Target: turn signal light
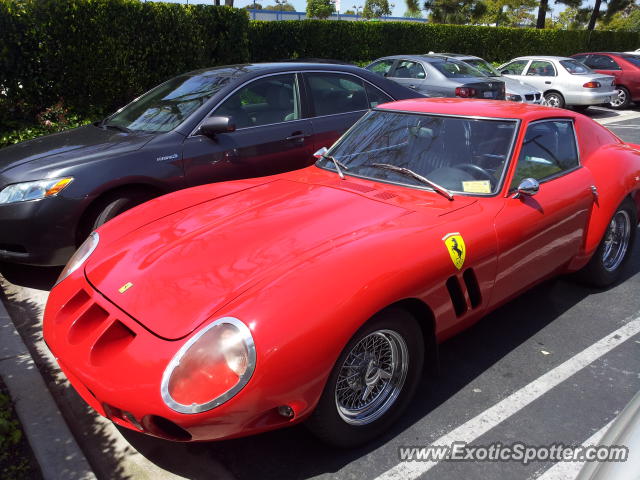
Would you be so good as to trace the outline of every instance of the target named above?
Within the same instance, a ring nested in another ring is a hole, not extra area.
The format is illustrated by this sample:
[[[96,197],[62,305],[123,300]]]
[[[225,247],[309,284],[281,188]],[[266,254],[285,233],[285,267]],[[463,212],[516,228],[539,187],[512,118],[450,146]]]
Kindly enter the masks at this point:
[[[599,82],[595,81],[591,81],[584,84],[583,87],[588,88],[600,88],[601,86],[601,84]]]
[[[462,98],[466,98],[475,97],[476,95],[476,91],[474,88],[466,87],[457,87],[455,90],[455,95]]]

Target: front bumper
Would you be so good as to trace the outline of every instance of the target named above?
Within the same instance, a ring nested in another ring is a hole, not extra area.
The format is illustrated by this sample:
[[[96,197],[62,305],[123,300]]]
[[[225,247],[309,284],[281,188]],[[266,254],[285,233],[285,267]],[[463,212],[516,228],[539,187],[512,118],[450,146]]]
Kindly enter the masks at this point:
[[[37,200],[0,205],[0,260],[4,261],[36,265],[64,265],[76,248],[75,227],[77,222],[75,210],[78,203],[60,196]]]
[[[108,301],[89,284],[82,271],[77,271],[52,290],[46,307],[43,326],[45,340],[71,384],[85,401],[101,415],[126,428],[173,441],[199,441],[224,439],[248,435],[286,426],[301,420],[302,416],[296,415],[292,418],[285,418],[278,413],[279,400],[271,385],[256,371],[247,385],[235,396],[217,408],[198,414],[181,414],[170,409],[162,400],[160,386],[163,372],[172,357],[189,338],[171,341],[160,338],[150,332],[131,317]],[[294,411],[301,411],[293,405]]]

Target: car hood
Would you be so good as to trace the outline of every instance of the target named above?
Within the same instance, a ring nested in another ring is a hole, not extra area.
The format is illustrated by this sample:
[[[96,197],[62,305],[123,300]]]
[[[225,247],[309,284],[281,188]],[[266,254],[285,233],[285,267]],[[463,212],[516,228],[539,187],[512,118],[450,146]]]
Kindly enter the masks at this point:
[[[393,219],[409,213],[407,209],[337,188],[282,179],[273,181],[188,208],[151,222],[115,240],[102,252],[98,249],[84,268],[87,278],[98,291],[155,334],[166,339],[176,339],[186,336],[226,304],[260,281],[307,259],[311,261],[319,252],[376,232],[388,228]],[[120,294],[123,286],[131,283],[130,288]]]
[[[7,147],[0,150],[0,172],[31,162],[46,159],[47,164],[54,166],[56,161],[62,162],[72,159],[76,160],[83,157],[90,158],[107,152],[112,153],[126,152],[139,149],[152,139],[154,135],[134,134],[120,132],[110,129],[105,129],[92,125],[88,125],[59,133],[44,136]]]
[[[530,94],[534,94],[540,92],[535,87],[519,80],[511,78],[504,76],[498,77],[493,77],[502,80],[505,84],[505,88],[508,93],[522,95]]]

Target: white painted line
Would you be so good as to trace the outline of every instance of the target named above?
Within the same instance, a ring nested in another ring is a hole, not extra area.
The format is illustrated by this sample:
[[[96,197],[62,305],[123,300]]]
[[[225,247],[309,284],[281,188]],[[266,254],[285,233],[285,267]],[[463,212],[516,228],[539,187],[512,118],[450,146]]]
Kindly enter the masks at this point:
[[[580,471],[585,462],[558,462],[537,478],[537,480],[560,480],[575,479]],[[582,444],[584,447],[598,444],[613,422],[612,420],[586,440]]]
[[[432,445],[449,445],[454,442],[463,442],[470,443],[531,403],[599,358],[640,332],[640,317],[637,317],[579,353],[478,415],[450,432],[434,441]],[[435,466],[437,462],[408,461],[400,463],[380,475],[376,480],[406,480],[418,478]]]
[[[626,111],[628,112],[618,114],[612,117],[608,117],[600,119],[594,118],[594,120],[604,125],[605,124],[621,121],[632,120],[630,119],[640,118],[640,112],[630,111]]]
[[[640,124],[627,124],[623,125],[609,125],[609,128],[636,128],[640,127]]]

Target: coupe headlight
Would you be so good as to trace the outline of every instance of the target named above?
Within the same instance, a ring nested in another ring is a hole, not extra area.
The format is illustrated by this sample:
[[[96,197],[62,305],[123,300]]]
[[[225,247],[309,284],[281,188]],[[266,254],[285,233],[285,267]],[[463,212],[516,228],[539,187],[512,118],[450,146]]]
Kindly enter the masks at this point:
[[[69,185],[73,180],[72,176],[65,178],[51,179],[36,181],[26,182],[9,185],[0,191],[0,204],[6,204],[40,199],[57,195],[61,191]]]
[[[82,265],[91,255],[99,243],[99,236],[97,232],[92,232],[70,259],[58,278],[55,285],[59,284],[61,282]]]
[[[233,397],[247,384],[255,369],[256,357],[255,345],[249,328],[241,321],[232,317],[225,317],[215,321],[199,332],[184,345],[171,360],[164,372],[161,385],[161,394],[166,405],[177,412],[191,414],[198,413],[213,409]]]

